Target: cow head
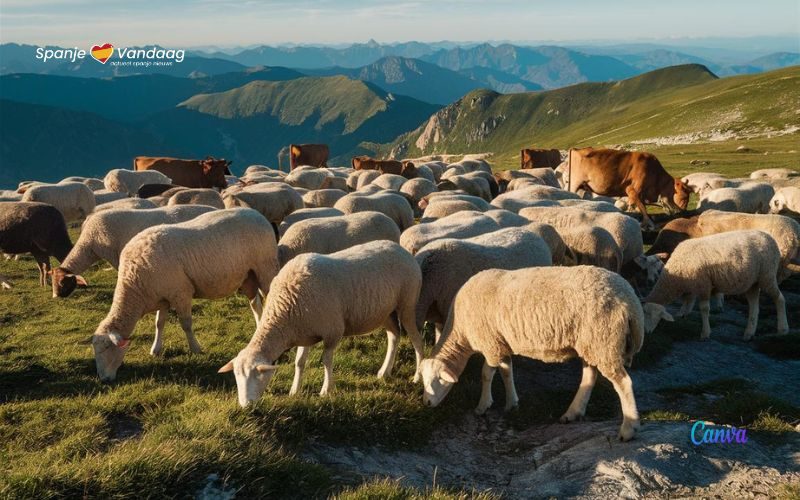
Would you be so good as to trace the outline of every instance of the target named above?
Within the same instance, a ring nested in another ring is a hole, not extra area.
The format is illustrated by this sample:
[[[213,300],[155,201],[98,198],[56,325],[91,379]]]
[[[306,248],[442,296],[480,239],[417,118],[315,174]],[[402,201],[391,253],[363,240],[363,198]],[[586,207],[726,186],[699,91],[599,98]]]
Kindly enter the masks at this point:
[[[401,171],[401,175],[407,179],[417,178],[418,174],[417,168],[412,161],[403,162],[403,164]]]
[[[690,187],[685,183],[681,180],[676,178],[674,181],[674,190],[673,201],[676,206],[681,210],[686,210],[688,206],[689,200],[690,195],[692,191]]]
[[[227,161],[223,159],[216,159],[212,157],[208,157],[201,162],[202,166],[203,175],[206,179],[208,187],[215,187],[221,189],[225,189],[227,186],[227,180],[225,179],[225,175],[230,172],[229,167],[232,161]]]

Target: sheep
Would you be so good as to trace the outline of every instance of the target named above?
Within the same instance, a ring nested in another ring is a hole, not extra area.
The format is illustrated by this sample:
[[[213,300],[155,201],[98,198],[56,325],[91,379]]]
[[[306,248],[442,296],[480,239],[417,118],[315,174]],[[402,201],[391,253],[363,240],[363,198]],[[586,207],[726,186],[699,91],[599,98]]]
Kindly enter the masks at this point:
[[[372,241],[383,240],[398,242],[400,237],[400,231],[394,221],[382,213],[366,211],[347,215],[310,219],[293,224],[282,237],[278,246],[278,254],[280,265],[284,265],[290,260],[300,254],[309,253],[331,254],[351,247]]]
[[[688,185],[693,192],[697,192],[710,180],[716,180],[718,179],[727,180],[723,175],[716,173],[694,172],[696,173],[689,174],[681,178],[681,180],[684,184]]]
[[[174,189],[190,189],[185,187],[172,184],[143,184],[137,191],[136,196],[139,198],[148,198],[163,195],[168,191]],[[176,191],[172,191],[173,195]]]
[[[320,208],[325,207],[332,208],[338,200],[346,195],[346,191],[339,189],[321,189],[310,191],[303,196],[304,206],[310,208]]]
[[[96,207],[92,215],[94,215],[101,211],[122,209],[133,210],[137,210],[157,208],[156,204],[150,200],[137,198],[126,198],[128,197],[102,204]]]
[[[157,311],[156,335],[150,352],[155,355],[160,354],[163,346],[163,327],[170,307],[176,311],[192,352],[199,353],[202,349],[192,331],[191,307],[193,298],[215,299],[225,297],[239,289],[247,296],[257,323],[261,313],[262,307],[259,292],[266,293],[272,279],[277,273],[277,248],[270,225],[259,213],[252,209],[213,210],[185,223],[152,227],[138,234],[124,248],[120,257],[119,274],[111,307],[107,315],[97,328],[92,340],[98,375],[102,381],[113,381],[130,343],[130,338],[137,323],[144,314]]]
[[[491,174],[492,172],[491,167],[488,162],[482,159],[467,158],[466,156],[458,162],[447,165],[447,169],[454,168],[463,169],[463,173],[469,173],[477,171],[483,171]]]
[[[364,195],[368,195],[377,193],[387,191],[381,187],[373,184],[370,184],[363,187],[356,192],[359,194]]]
[[[325,189],[330,189],[339,190],[347,192],[347,177],[343,177],[338,175],[332,175],[328,177],[327,181],[324,186]]]
[[[387,190],[395,191],[399,191],[402,186],[408,179],[401,175],[391,174],[382,174],[371,182],[372,185],[375,185]]]
[[[712,178],[707,180],[695,191],[701,199],[707,197],[712,191],[723,188],[737,188],[745,184],[743,181],[723,178]]]
[[[404,166],[401,174],[409,180],[418,178],[422,178],[434,183],[437,181],[432,169],[428,165],[422,164],[416,166],[409,162],[403,162]]]
[[[471,195],[482,198],[488,202],[492,200],[490,185],[488,181],[481,177],[468,177],[464,175],[454,175],[445,179],[443,178],[437,185],[437,189],[442,190],[462,190]]]
[[[369,185],[376,179],[382,175],[380,171],[374,170],[366,170],[357,177],[356,190],[359,191],[365,187]]]
[[[436,185],[430,180],[423,178],[415,178],[404,183],[400,188],[399,192],[407,197],[411,202],[415,217],[421,216],[423,209],[418,205],[424,197],[436,191]]]
[[[46,278],[50,268],[50,256],[54,256],[61,263],[72,249],[72,243],[68,234],[65,220],[61,212],[51,205],[42,203],[28,202],[0,202],[0,251],[9,254],[31,253],[35,258],[39,271],[39,280],[40,286],[46,286]]]
[[[701,339],[706,339],[710,336],[709,311],[709,300],[711,295],[717,293],[746,296],[749,306],[748,320],[742,340],[751,340],[757,327],[760,290],[764,290],[774,301],[778,315],[777,328],[779,335],[786,334],[788,329],[784,298],[778,287],[777,278],[781,257],[777,244],[771,236],[764,232],[756,230],[745,230],[728,232],[686,240],[677,246],[653,289],[644,300],[647,326],[654,328],[665,306],[680,298],[684,301],[678,317],[690,313],[697,298],[702,319]]]
[[[435,324],[438,339],[443,325],[457,292],[468,279],[479,272],[490,268],[507,269],[552,265],[552,256],[548,245],[542,238],[526,228],[507,228],[463,240],[447,238],[433,241],[424,246],[415,256],[422,272],[422,286],[416,312],[417,327],[421,328],[426,320]]]
[[[128,197],[126,193],[104,190],[106,189],[101,189],[93,192],[95,201],[95,211],[99,206],[105,205],[116,202],[122,200],[133,199]]]
[[[45,185],[51,185],[51,183],[47,183],[38,181],[23,181],[18,184],[18,188],[16,192],[19,194],[23,194],[29,189],[36,186]]]
[[[498,365],[506,387],[506,411],[518,405],[518,397],[514,386],[511,357],[514,353],[548,362],[562,362],[577,356],[583,361],[583,374],[580,386],[570,406],[560,419],[563,424],[583,418],[598,371],[612,383],[620,399],[623,417],[619,438],[624,441],[631,439],[639,427],[639,419],[631,380],[625,368],[642,346],[645,331],[642,307],[632,287],[617,274],[590,265],[568,268],[537,267],[514,270],[493,269],[478,273],[459,290],[447,318],[444,331],[428,359],[423,360],[420,367],[424,388],[423,401],[428,406],[437,406],[457,381],[473,353],[482,353],[485,359],[482,375],[482,393],[476,412],[482,415],[492,404],[491,383]]]
[[[578,195],[561,189],[540,185],[532,185],[521,189],[516,189],[508,191],[494,199],[491,203],[495,207],[517,212],[526,207],[536,206],[540,201],[545,200],[556,201],[570,199],[579,199]]]
[[[477,211],[461,211],[429,223],[415,225],[402,232],[399,242],[401,246],[413,255],[430,242],[441,238],[455,238],[460,239],[473,237],[500,229],[500,225],[491,217]]]
[[[362,175],[369,170],[353,170],[348,176],[346,182],[348,192],[357,190],[358,186],[358,178]]]
[[[0,190],[0,202],[6,202],[21,201],[23,195],[16,192],[17,191],[5,190]]]
[[[755,213],[768,213],[770,201],[774,195],[774,189],[771,185],[763,183],[748,182],[737,188],[722,188],[711,191],[703,198],[701,198],[698,204],[698,210],[702,211],[712,209],[732,212]]]
[[[226,208],[221,196],[215,189],[201,188],[195,188],[191,189],[184,189],[177,192],[170,197],[166,206],[185,205],[193,204],[210,206],[218,209],[222,209]]]
[[[75,176],[71,176],[73,177],[68,177],[59,181],[59,184],[62,184],[70,182],[77,182],[82,183],[86,185],[93,191],[98,191],[104,189],[104,184],[103,180],[95,178],[90,178]]]
[[[113,169],[107,173],[103,180],[106,190],[126,193],[129,196],[134,196],[140,187],[146,184],[172,184],[172,180],[162,173],[155,170],[138,171],[134,171],[122,169]]]
[[[311,190],[326,188],[329,181],[330,176],[326,169],[320,169],[316,168],[312,169],[295,169],[283,179],[288,184],[294,187],[299,187]]]
[[[547,185],[538,178],[530,177],[522,177],[520,178],[516,178],[509,181],[504,192],[514,191],[524,189],[532,186]]]
[[[406,198],[398,194],[391,192],[381,192],[368,195],[357,193],[351,193],[341,198],[333,207],[347,214],[365,211],[375,211],[383,213],[392,219],[402,231],[414,225],[414,220],[413,211],[409,202]]]
[[[415,309],[421,285],[421,272],[415,260],[396,243],[388,241],[374,241],[329,255],[311,254],[300,255],[288,263],[273,280],[258,327],[249,343],[235,358],[219,369],[220,374],[233,371],[236,377],[239,404],[244,407],[260,398],[276,369],[275,363],[282,353],[294,346],[298,346],[295,364],[295,376],[289,395],[298,394],[306,361],[311,346],[321,341],[324,347],[322,358],[325,369],[324,381],[320,393],[323,397],[333,391],[334,385],[332,369],[334,350],[343,337],[369,333],[382,326],[387,329],[388,345],[386,357],[378,373],[380,379],[390,375],[394,363],[401,326],[407,331],[414,347],[417,361],[416,381],[423,348],[422,338],[415,324]]]
[[[576,265],[594,265],[618,273],[620,272],[622,263],[622,252],[611,234],[600,226],[564,228],[559,230],[559,234],[570,251],[574,259]]]
[[[268,183],[249,186],[235,190],[227,190],[223,195],[223,201],[226,208],[240,207],[251,208],[257,211],[271,223],[275,226],[275,233],[277,237],[277,225],[281,223],[286,216],[299,209],[305,207],[302,197],[297,191],[287,184]]]
[[[158,225],[186,222],[213,210],[213,207],[199,205],[177,206],[144,210],[118,209],[98,212],[88,218],[75,245],[60,265],[52,274],[53,297],[68,297],[79,283],[86,287],[86,280],[79,275],[99,260],[106,260],[113,268],[118,268],[122,250],[131,239],[145,229]]]
[[[443,174],[446,168],[446,164],[444,162],[433,161],[427,162],[417,165],[417,169],[424,167],[430,170],[433,176],[432,182],[436,183],[440,181]]]
[[[340,216],[344,215],[342,211],[329,207],[324,207],[320,208],[304,208],[296,210],[287,216],[279,225],[279,236],[282,237],[291,226],[298,222],[305,220],[317,218],[322,218]]]
[[[35,186],[27,190],[23,196],[22,201],[31,202],[39,202],[51,204],[61,212],[66,222],[82,219],[89,215],[94,209],[96,205],[95,196],[91,189],[82,183],[66,183],[64,184]]]
[[[486,201],[481,198],[468,195],[460,195],[462,196],[440,197],[434,198],[432,202],[427,205],[422,215],[420,223],[427,223],[447,216],[457,212],[467,210],[483,212],[492,208]]]
[[[264,172],[272,175],[284,177],[285,173],[278,170],[274,170],[266,166],[262,165],[249,165],[245,170],[243,175],[246,176],[252,173],[257,173]]]
[[[778,214],[782,213],[789,214],[796,216],[800,216],[800,187],[791,187],[784,187],[778,190],[770,201],[770,213],[774,214]]]
[[[241,178],[238,184],[234,184],[234,186],[239,185],[244,186],[256,184],[267,183],[271,183],[286,184],[285,179],[281,177],[276,176],[267,174],[263,172],[257,173],[252,173],[248,175]]]
[[[790,178],[800,176],[800,171],[787,168],[769,168],[754,171],[750,175],[750,179],[759,179],[774,180],[779,179],[781,180]]]

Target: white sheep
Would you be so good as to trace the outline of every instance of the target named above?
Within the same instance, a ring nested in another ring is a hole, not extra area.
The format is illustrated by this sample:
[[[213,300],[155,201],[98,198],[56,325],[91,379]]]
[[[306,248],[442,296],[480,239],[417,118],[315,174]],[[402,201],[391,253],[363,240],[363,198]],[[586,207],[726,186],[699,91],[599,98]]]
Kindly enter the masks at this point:
[[[422,215],[420,223],[427,223],[453,214],[457,212],[467,210],[483,212],[493,207],[487,202],[481,198],[469,195],[455,195],[453,196],[443,196],[432,198],[426,207]]]
[[[214,189],[206,188],[194,188],[181,190],[172,195],[167,202],[167,206],[184,205],[194,204],[210,206],[218,209],[222,209],[226,208],[222,198],[218,192]]]
[[[786,334],[788,329],[784,298],[778,287],[777,278],[781,257],[776,241],[765,232],[754,230],[729,232],[685,240],[676,247],[654,287],[645,300],[648,327],[655,327],[663,307],[679,299],[683,300],[680,316],[690,313],[695,300],[699,298],[699,307],[702,318],[701,338],[708,338],[710,334],[709,314],[710,308],[709,302],[711,295],[719,293],[729,295],[745,295],[749,305],[748,321],[742,339],[749,340],[755,333],[758,320],[760,290],[765,291],[775,303],[778,318],[777,325],[778,334]]]
[[[800,176],[800,171],[787,168],[771,168],[767,169],[756,170],[750,174],[750,179],[782,180]]]
[[[519,227],[503,229],[463,240],[449,238],[436,240],[424,246],[415,256],[422,272],[422,287],[417,308],[417,325],[420,329],[425,321],[434,322],[438,337],[457,292],[469,278],[481,271],[492,268],[503,269],[518,269],[526,267],[547,266],[552,265],[552,256],[548,245],[541,237],[526,228]]]
[[[375,185],[387,190],[394,191],[399,191],[403,184],[404,184],[409,180],[404,177],[400,175],[392,174],[388,173],[384,173],[372,181],[371,184]]]
[[[437,187],[440,190],[462,190],[471,195],[479,197],[487,201],[492,201],[490,183],[485,178],[477,176],[470,177],[463,175],[453,175],[447,178],[443,177]]]
[[[412,254],[416,254],[420,249],[432,241],[444,238],[456,238],[460,239],[473,237],[500,229],[500,225],[491,217],[477,211],[461,211],[429,223],[415,225],[403,231],[400,238],[400,245]]]
[[[26,190],[21,201],[49,203],[61,212],[67,222],[86,218],[96,207],[95,196],[91,189],[83,183],[74,182],[70,183],[47,185],[38,185]]]
[[[732,212],[755,213],[760,213],[764,214],[769,212],[770,201],[774,195],[774,189],[771,185],[764,183],[749,182],[735,188],[722,188],[711,191],[704,197],[700,199],[698,206],[698,210],[702,211],[712,209]]]
[[[712,178],[707,180],[695,191],[701,199],[706,197],[714,190],[725,188],[737,188],[746,183],[739,180],[723,178]]]
[[[346,191],[339,189],[321,189],[310,191],[303,196],[304,207],[311,208],[333,207],[338,200],[346,195]]]
[[[382,175],[380,171],[376,170],[363,170],[361,174],[358,175],[356,185],[356,190],[360,191],[361,190],[372,183],[376,179]]]
[[[213,299],[226,297],[240,290],[247,296],[257,323],[262,309],[259,291],[265,294],[278,269],[276,244],[270,224],[256,211],[249,209],[214,210],[182,224],[156,226],[145,230],[132,239],[121,254],[118,279],[110,311],[98,327],[92,340],[98,373],[102,381],[113,381],[130,343],[130,338],[137,323],[144,314],[158,310],[159,315],[152,352],[161,352],[163,328],[170,307],[176,311],[192,352],[200,352],[201,348],[192,331],[191,307],[193,298]]]
[[[791,186],[780,188],[774,195],[770,202],[770,213],[777,214],[783,213],[798,216],[800,216],[800,188]]]
[[[491,202],[493,206],[514,212],[518,212],[522,209],[527,207],[536,206],[543,200],[557,201],[557,200],[580,199],[577,194],[553,187],[540,185],[532,185],[519,189],[515,189],[504,193],[500,195]]]
[[[23,194],[18,193],[12,190],[0,190],[0,202],[13,201],[21,201]]]
[[[697,192],[710,180],[717,180],[719,179],[726,180],[726,177],[718,173],[694,172],[696,173],[689,174],[681,178],[682,182],[690,187],[693,192]]]
[[[340,216],[344,215],[341,211],[330,207],[324,207],[320,208],[305,208],[299,209],[286,216],[279,226],[279,236],[282,237],[291,226],[300,221],[310,219]]]
[[[291,186],[303,188],[311,190],[327,188],[330,181],[331,174],[326,169],[320,168],[309,168],[311,169],[296,168],[284,178],[284,181]]]
[[[131,198],[124,197],[120,199],[105,203],[97,206],[93,212],[93,215],[101,211],[122,209],[131,210],[137,210],[157,208],[157,205],[149,199]]]
[[[383,240],[398,242],[400,237],[400,231],[394,221],[382,213],[366,211],[347,215],[307,219],[293,224],[282,236],[278,246],[278,255],[281,266],[285,265],[288,261],[300,254],[309,253],[331,254],[351,247],[372,241]]]
[[[500,228],[506,228],[523,227],[540,237],[545,241],[550,249],[552,260],[554,265],[559,265],[574,264],[575,258],[569,251],[565,243],[553,226],[546,224],[536,222],[532,222],[516,213],[501,209],[492,209],[482,213],[496,222]]]
[[[324,381],[320,394],[327,395],[333,390],[333,356],[336,347],[344,337],[369,333],[382,326],[386,328],[388,339],[387,355],[377,377],[383,378],[391,374],[402,326],[409,334],[417,356],[417,375],[423,347],[422,339],[415,323],[415,310],[421,284],[421,272],[415,260],[396,243],[387,241],[374,241],[329,255],[305,254],[290,261],[280,272],[272,283],[258,327],[249,344],[232,360],[220,369],[221,373],[233,371],[236,377],[239,405],[245,406],[259,399],[275,371],[275,363],[282,353],[294,346],[298,346],[295,364],[295,375],[290,394],[300,391],[305,364],[311,346],[319,342],[324,346],[322,358],[325,369]]]
[[[495,269],[484,271],[471,278],[459,291],[448,316],[443,334],[435,346],[430,358],[423,360],[421,367],[424,389],[423,400],[427,406],[438,406],[463,372],[469,358],[475,353],[483,354],[485,362],[482,374],[482,393],[476,412],[483,413],[492,405],[491,383],[498,366],[506,388],[506,410],[519,404],[512,373],[512,355],[522,355],[548,362],[562,362],[577,356],[583,361],[583,374],[580,386],[571,404],[560,420],[565,424],[583,417],[598,371],[612,383],[621,401],[623,420],[619,433],[620,440],[631,440],[640,424],[631,379],[625,368],[642,346],[645,331],[643,312],[638,298],[629,284],[617,274],[592,266],[578,266],[569,268],[538,267],[510,271]]]
[[[592,265],[619,273],[622,265],[622,252],[610,232],[598,226],[582,227],[562,228],[557,231],[573,256],[575,265]]]
[[[70,182],[79,182],[88,186],[92,191],[96,191],[104,189],[104,184],[103,180],[95,178],[91,178],[76,176],[72,176],[61,180],[58,184],[62,184]]]
[[[375,211],[383,213],[392,219],[402,231],[414,225],[414,215],[409,201],[403,196],[397,193],[386,191],[371,194],[351,193],[339,199],[333,208],[340,210],[345,214],[350,214],[365,211]]]
[[[120,169],[113,169],[107,173],[103,180],[104,184],[106,190],[125,193],[131,197],[136,195],[140,187],[146,184],[172,184],[172,179],[162,173],[155,170],[135,171]]]
[[[106,205],[120,200],[133,199],[128,197],[127,193],[118,192],[114,191],[109,191],[105,189],[94,191],[94,194],[96,209],[102,205]]]
[[[251,208],[259,212],[270,222],[276,226],[282,222],[284,218],[296,210],[305,207],[302,197],[297,191],[287,184],[281,183],[262,183],[235,189],[229,188],[223,195],[223,201],[226,208],[240,207]]]
[[[409,180],[402,185],[400,189],[400,193],[406,196],[411,202],[415,217],[422,216],[423,208],[419,206],[420,202],[428,195],[437,191],[436,185],[430,180],[423,178],[415,178]]]

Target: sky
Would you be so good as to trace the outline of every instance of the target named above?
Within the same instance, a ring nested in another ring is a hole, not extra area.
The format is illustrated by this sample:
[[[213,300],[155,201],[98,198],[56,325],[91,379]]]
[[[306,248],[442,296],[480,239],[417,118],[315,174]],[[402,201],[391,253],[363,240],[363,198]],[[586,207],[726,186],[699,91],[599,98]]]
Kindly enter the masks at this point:
[[[214,45],[223,47],[287,43],[310,44],[335,44],[376,40],[380,42],[411,41],[474,41],[493,40],[516,41],[641,41],[690,37],[748,37],[766,35],[800,35],[800,0],[426,0],[422,1],[388,0],[361,1],[352,0],[0,0],[0,41],[40,45],[83,46],[111,41],[116,46],[157,44],[177,48]]]

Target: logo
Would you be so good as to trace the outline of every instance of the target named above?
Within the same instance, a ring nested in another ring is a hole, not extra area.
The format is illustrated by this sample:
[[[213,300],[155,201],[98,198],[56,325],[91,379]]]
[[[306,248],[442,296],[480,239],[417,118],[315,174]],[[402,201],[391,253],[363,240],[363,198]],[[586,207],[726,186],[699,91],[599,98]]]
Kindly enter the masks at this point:
[[[114,50],[113,45],[109,43],[106,43],[101,46],[99,45],[95,45],[91,47],[91,56],[96,60],[103,64],[105,64],[112,55]]]
[[[690,432],[690,440],[694,445],[738,443],[743,444],[747,442],[746,429],[742,428],[738,429],[734,426],[728,427],[713,427],[709,424],[703,421],[697,421],[692,426]]]

